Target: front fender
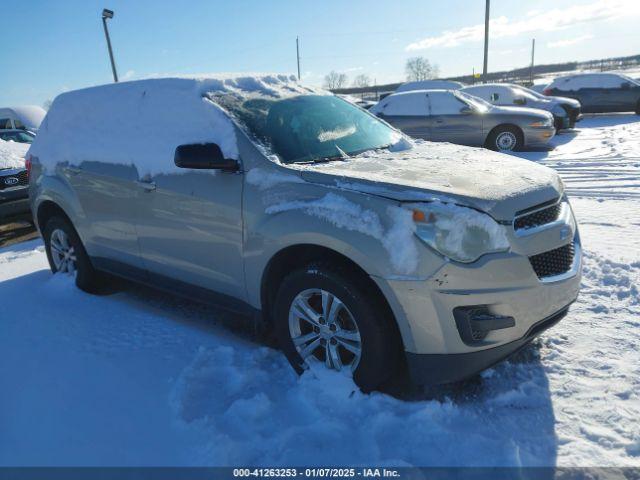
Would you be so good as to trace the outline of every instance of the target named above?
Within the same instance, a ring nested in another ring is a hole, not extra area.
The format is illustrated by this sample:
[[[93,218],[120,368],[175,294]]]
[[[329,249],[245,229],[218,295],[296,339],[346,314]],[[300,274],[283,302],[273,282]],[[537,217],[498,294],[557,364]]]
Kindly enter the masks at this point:
[[[399,225],[403,220],[398,216],[411,214],[401,208],[398,203],[384,198],[307,183],[303,186],[298,184],[280,185],[276,192],[264,192],[249,185],[245,189],[245,272],[248,297],[251,304],[259,309],[262,277],[269,262],[280,250],[297,245],[312,245],[327,248],[345,256],[357,264],[370,275],[383,278],[413,277],[423,274],[426,267],[419,248],[426,248],[419,244],[410,225]]]

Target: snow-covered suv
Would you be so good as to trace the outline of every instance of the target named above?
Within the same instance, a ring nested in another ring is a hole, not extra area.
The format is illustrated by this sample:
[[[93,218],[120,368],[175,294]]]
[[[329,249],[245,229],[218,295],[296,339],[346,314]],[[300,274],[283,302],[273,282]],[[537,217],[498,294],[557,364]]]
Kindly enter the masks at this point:
[[[356,383],[366,390],[382,387],[407,367],[417,383],[436,384],[465,378],[509,355],[564,316],[579,292],[581,256],[577,226],[558,174],[546,167],[485,150],[412,140],[369,113],[333,95],[301,85],[285,75],[188,79],[155,79],[96,87],[62,94],[54,102],[30,151],[32,210],[43,238],[53,272],[75,272],[78,287],[94,292],[104,271],[252,315],[276,336],[285,353],[297,370],[316,365],[353,374]]]

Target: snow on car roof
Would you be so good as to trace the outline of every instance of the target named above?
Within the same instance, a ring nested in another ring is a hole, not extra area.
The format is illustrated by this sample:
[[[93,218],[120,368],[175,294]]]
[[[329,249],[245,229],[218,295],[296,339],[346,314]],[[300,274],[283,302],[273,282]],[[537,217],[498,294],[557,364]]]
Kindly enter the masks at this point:
[[[88,161],[136,166],[140,175],[183,171],[174,165],[174,151],[177,145],[195,143],[217,143],[226,158],[238,158],[235,127],[232,121],[219,105],[207,98],[212,94],[229,93],[249,96],[260,95],[278,98],[321,91],[298,84],[294,76],[274,74],[215,74],[156,78],[109,84],[63,93],[55,99],[42,125],[30,151],[46,169],[54,169],[57,164],[65,162],[75,165]]]

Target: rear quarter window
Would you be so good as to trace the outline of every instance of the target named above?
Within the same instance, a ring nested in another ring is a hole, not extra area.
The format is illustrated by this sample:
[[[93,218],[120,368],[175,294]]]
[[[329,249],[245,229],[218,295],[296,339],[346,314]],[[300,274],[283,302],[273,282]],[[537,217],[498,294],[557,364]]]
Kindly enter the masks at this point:
[[[385,115],[394,116],[426,116],[428,113],[428,106],[426,94],[422,93],[417,94],[405,94],[387,97],[386,102],[382,107],[382,111]]]

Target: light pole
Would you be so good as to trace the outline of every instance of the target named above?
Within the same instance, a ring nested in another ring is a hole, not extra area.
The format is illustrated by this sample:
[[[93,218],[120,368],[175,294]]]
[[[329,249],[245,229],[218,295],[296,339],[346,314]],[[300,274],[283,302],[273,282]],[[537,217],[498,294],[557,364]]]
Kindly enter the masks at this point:
[[[530,74],[530,84],[533,85],[533,77],[534,65],[535,45],[535,39],[532,39],[531,61]]]
[[[484,51],[483,76],[483,80],[486,84],[487,80],[488,60],[489,29],[490,5],[490,0],[486,0],[485,15],[485,28]]]
[[[114,58],[110,38],[109,34],[106,19],[112,19],[115,13],[111,10],[103,9],[102,14],[102,20],[105,34],[107,43],[110,60],[113,74],[114,82],[118,83],[118,78]]]
[[[301,79],[300,66],[300,56],[299,41],[299,37],[296,37],[296,44],[297,64],[297,71],[298,81],[302,80]]]

